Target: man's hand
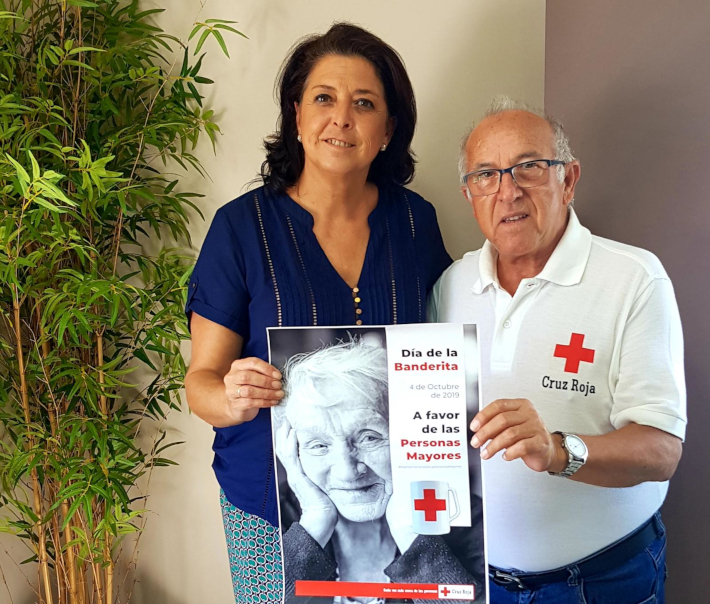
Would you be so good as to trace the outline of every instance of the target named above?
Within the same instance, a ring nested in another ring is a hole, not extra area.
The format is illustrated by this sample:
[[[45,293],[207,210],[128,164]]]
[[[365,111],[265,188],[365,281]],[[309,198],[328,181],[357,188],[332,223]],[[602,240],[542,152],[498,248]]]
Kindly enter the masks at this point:
[[[650,481],[666,481],[672,477],[682,454],[682,441],[675,436],[653,427],[632,423],[603,435],[583,435],[589,453],[588,461],[570,480],[610,488],[624,488]],[[568,457],[562,445],[562,437],[550,433],[530,401],[526,399],[500,399],[491,403],[475,416],[470,425],[474,433],[471,443],[474,448],[482,447],[481,458],[487,459],[504,449],[503,459],[509,461],[520,458],[531,469],[540,472],[546,471],[560,473],[567,467]]]
[[[537,411],[528,399],[498,399],[488,405],[474,417],[470,427],[474,433],[471,443],[473,447],[478,448],[485,445],[481,450],[481,457],[486,460],[505,448],[503,459],[510,461],[520,458],[531,469],[538,472],[550,471],[555,472],[562,472],[567,464],[567,457],[561,446],[561,440],[548,431]]]

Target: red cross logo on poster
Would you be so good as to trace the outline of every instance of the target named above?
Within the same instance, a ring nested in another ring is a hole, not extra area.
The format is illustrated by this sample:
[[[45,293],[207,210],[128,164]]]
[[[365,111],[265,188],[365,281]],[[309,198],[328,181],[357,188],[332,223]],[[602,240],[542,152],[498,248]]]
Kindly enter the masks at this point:
[[[464,600],[469,602],[475,599],[475,590],[473,585],[438,585],[438,599],[443,600],[456,600],[460,601]]]
[[[438,511],[446,511],[447,504],[446,500],[436,498],[436,493],[435,489],[423,489],[423,499],[416,499],[414,502],[415,510],[424,511],[424,518],[426,522],[436,522]]]
[[[566,359],[564,371],[570,373],[578,373],[581,362],[593,363],[595,354],[595,350],[583,347],[585,335],[572,332],[569,345],[557,344],[553,356]]]

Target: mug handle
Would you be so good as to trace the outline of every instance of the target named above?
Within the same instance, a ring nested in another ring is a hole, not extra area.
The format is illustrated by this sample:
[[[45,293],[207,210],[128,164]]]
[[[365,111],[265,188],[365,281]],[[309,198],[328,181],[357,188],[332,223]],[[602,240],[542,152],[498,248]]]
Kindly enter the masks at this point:
[[[451,521],[457,518],[460,514],[460,508],[457,497],[456,493],[453,489],[449,489],[449,495],[453,495],[453,502],[456,512],[452,515],[450,515],[449,521]]]

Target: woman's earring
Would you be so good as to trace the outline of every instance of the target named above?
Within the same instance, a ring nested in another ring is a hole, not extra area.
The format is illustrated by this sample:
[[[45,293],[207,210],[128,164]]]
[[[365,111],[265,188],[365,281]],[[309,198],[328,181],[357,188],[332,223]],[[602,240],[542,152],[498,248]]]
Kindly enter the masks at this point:
[[[302,142],[302,138],[300,134],[298,134],[297,137],[298,142]]]
[[[388,145],[384,144],[380,147],[380,151],[384,152],[386,150],[387,146]]]

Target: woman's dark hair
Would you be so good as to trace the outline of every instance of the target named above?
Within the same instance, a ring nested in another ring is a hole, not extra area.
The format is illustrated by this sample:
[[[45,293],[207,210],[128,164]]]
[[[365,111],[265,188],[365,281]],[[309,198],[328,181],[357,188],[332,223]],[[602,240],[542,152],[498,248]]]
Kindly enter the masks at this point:
[[[397,52],[379,38],[366,30],[348,23],[335,23],[325,34],[309,36],[297,42],[284,61],[276,84],[280,113],[276,132],[265,139],[266,158],[261,167],[261,178],[266,186],[281,191],[294,184],[299,178],[304,166],[304,153],[302,145],[297,141],[297,131],[295,102],[300,104],[308,76],[317,62],[326,55],[339,55],[349,57],[361,57],[371,63],[383,85],[389,116],[395,119],[394,133],[385,151],[378,154],[370,166],[368,180],[384,185],[393,184],[403,185],[411,182],[414,175],[415,160],[410,147],[416,123],[416,105],[412,86],[403,63]]]

